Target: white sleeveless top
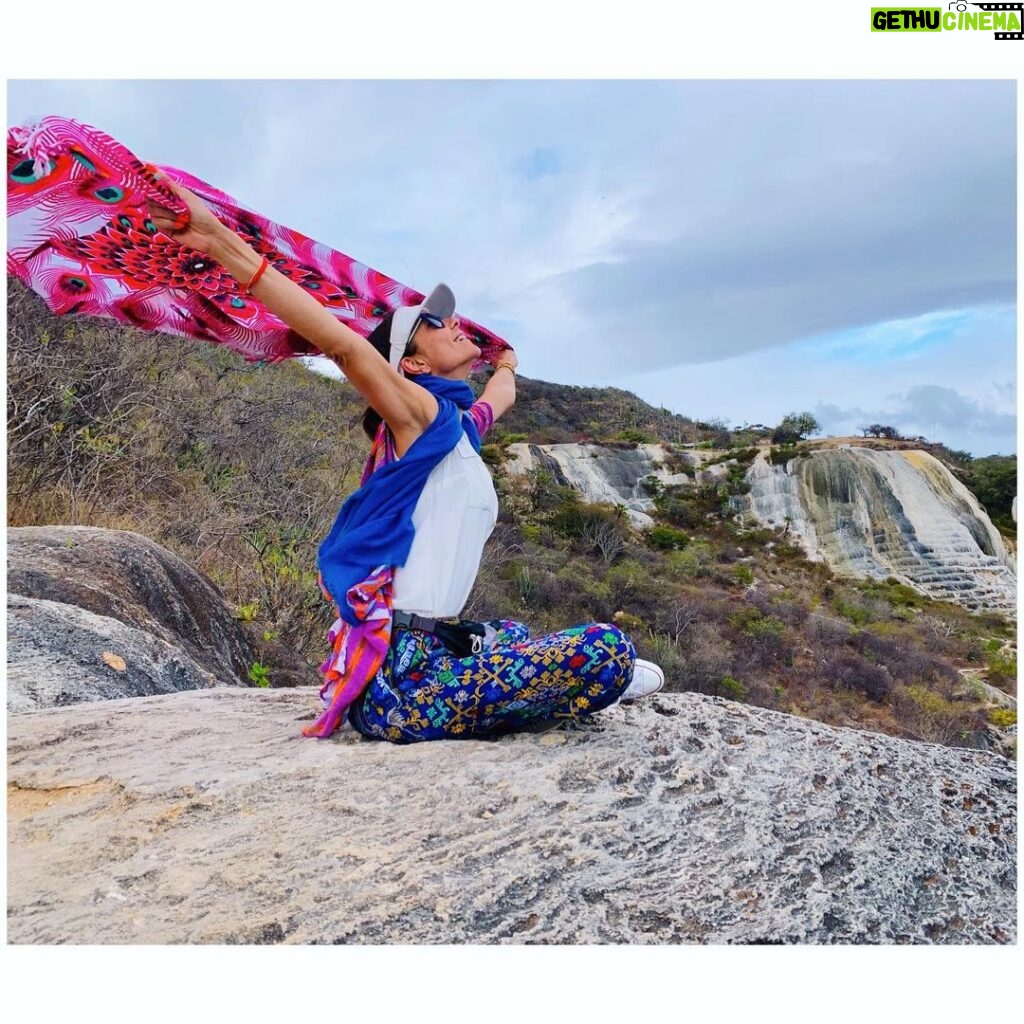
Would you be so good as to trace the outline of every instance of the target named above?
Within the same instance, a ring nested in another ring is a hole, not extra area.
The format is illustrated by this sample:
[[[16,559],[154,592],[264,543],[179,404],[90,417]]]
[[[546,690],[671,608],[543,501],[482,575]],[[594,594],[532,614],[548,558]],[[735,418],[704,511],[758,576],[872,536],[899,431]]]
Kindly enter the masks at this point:
[[[457,445],[430,473],[412,514],[415,536],[406,564],[396,570],[393,587],[393,609],[433,617],[457,616],[467,601],[478,571],[484,545],[497,520],[498,504],[490,472],[464,433]]]

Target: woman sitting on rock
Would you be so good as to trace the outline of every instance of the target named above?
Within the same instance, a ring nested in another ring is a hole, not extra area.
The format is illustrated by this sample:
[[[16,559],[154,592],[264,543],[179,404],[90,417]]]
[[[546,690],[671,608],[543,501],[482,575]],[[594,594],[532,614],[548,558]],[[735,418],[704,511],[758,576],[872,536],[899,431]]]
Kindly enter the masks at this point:
[[[171,185],[191,210],[190,225],[178,232],[168,211],[150,207],[157,229],[218,262],[279,318],[335,362],[369,404],[363,423],[373,443],[360,488],[346,500],[318,555],[321,588],[339,615],[329,634],[332,650],[323,666],[325,711],[304,733],[328,737],[346,717],[361,734],[397,742],[497,735],[541,719],[576,719],[660,689],[665,679],[658,666],[636,659],[632,641],[612,624],[590,624],[531,639],[525,625],[507,620],[471,624],[457,618],[473,587],[485,542],[497,519],[497,499],[489,472],[479,455],[480,438],[515,401],[516,357],[509,348],[495,357],[495,370],[477,402],[466,379],[482,351],[461,331],[451,290],[441,283],[419,306],[397,308],[364,340],[297,285],[274,269],[187,189]]]

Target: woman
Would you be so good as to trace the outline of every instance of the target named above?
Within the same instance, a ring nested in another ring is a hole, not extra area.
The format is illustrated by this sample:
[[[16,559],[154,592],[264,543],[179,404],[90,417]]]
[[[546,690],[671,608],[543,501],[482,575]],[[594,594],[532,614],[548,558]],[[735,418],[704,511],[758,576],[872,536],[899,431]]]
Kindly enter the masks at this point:
[[[451,290],[439,284],[420,305],[395,309],[366,340],[342,323],[299,286],[275,270],[241,238],[215,218],[198,196],[170,183],[191,211],[190,224],[177,231],[173,214],[154,206],[149,210],[156,227],[183,245],[208,255],[289,326],[335,362],[369,404],[363,425],[374,442],[360,488],[346,501],[319,552],[321,587],[339,614],[330,634],[332,652],[323,666],[325,711],[304,734],[327,737],[346,716],[360,733],[397,742],[501,734],[536,719],[577,718],[660,689],[665,679],[658,666],[636,659],[632,641],[612,624],[589,624],[531,640],[524,625],[509,621],[462,625],[457,617],[472,588],[485,542],[497,518],[497,500],[489,473],[479,455],[480,437],[514,402],[517,359],[510,349],[495,357],[495,370],[478,402],[465,380],[482,351],[461,331]]]

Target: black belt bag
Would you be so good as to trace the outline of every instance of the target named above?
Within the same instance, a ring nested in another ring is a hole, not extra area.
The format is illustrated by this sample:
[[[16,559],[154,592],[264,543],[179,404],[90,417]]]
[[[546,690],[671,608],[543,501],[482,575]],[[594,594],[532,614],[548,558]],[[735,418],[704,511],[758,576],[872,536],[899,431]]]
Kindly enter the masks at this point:
[[[400,628],[418,630],[432,633],[457,657],[461,658],[482,652],[486,630],[483,624],[470,620],[460,620],[456,623],[399,611],[392,614],[393,626],[396,631]]]

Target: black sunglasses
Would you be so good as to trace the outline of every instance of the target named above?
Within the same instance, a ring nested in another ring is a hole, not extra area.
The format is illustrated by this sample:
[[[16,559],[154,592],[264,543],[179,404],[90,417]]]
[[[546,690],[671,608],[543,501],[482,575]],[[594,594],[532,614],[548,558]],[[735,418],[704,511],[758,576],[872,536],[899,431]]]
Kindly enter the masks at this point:
[[[420,312],[418,318],[436,329],[444,328],[445,324],[443,319],[433,314],[426,312]]]

